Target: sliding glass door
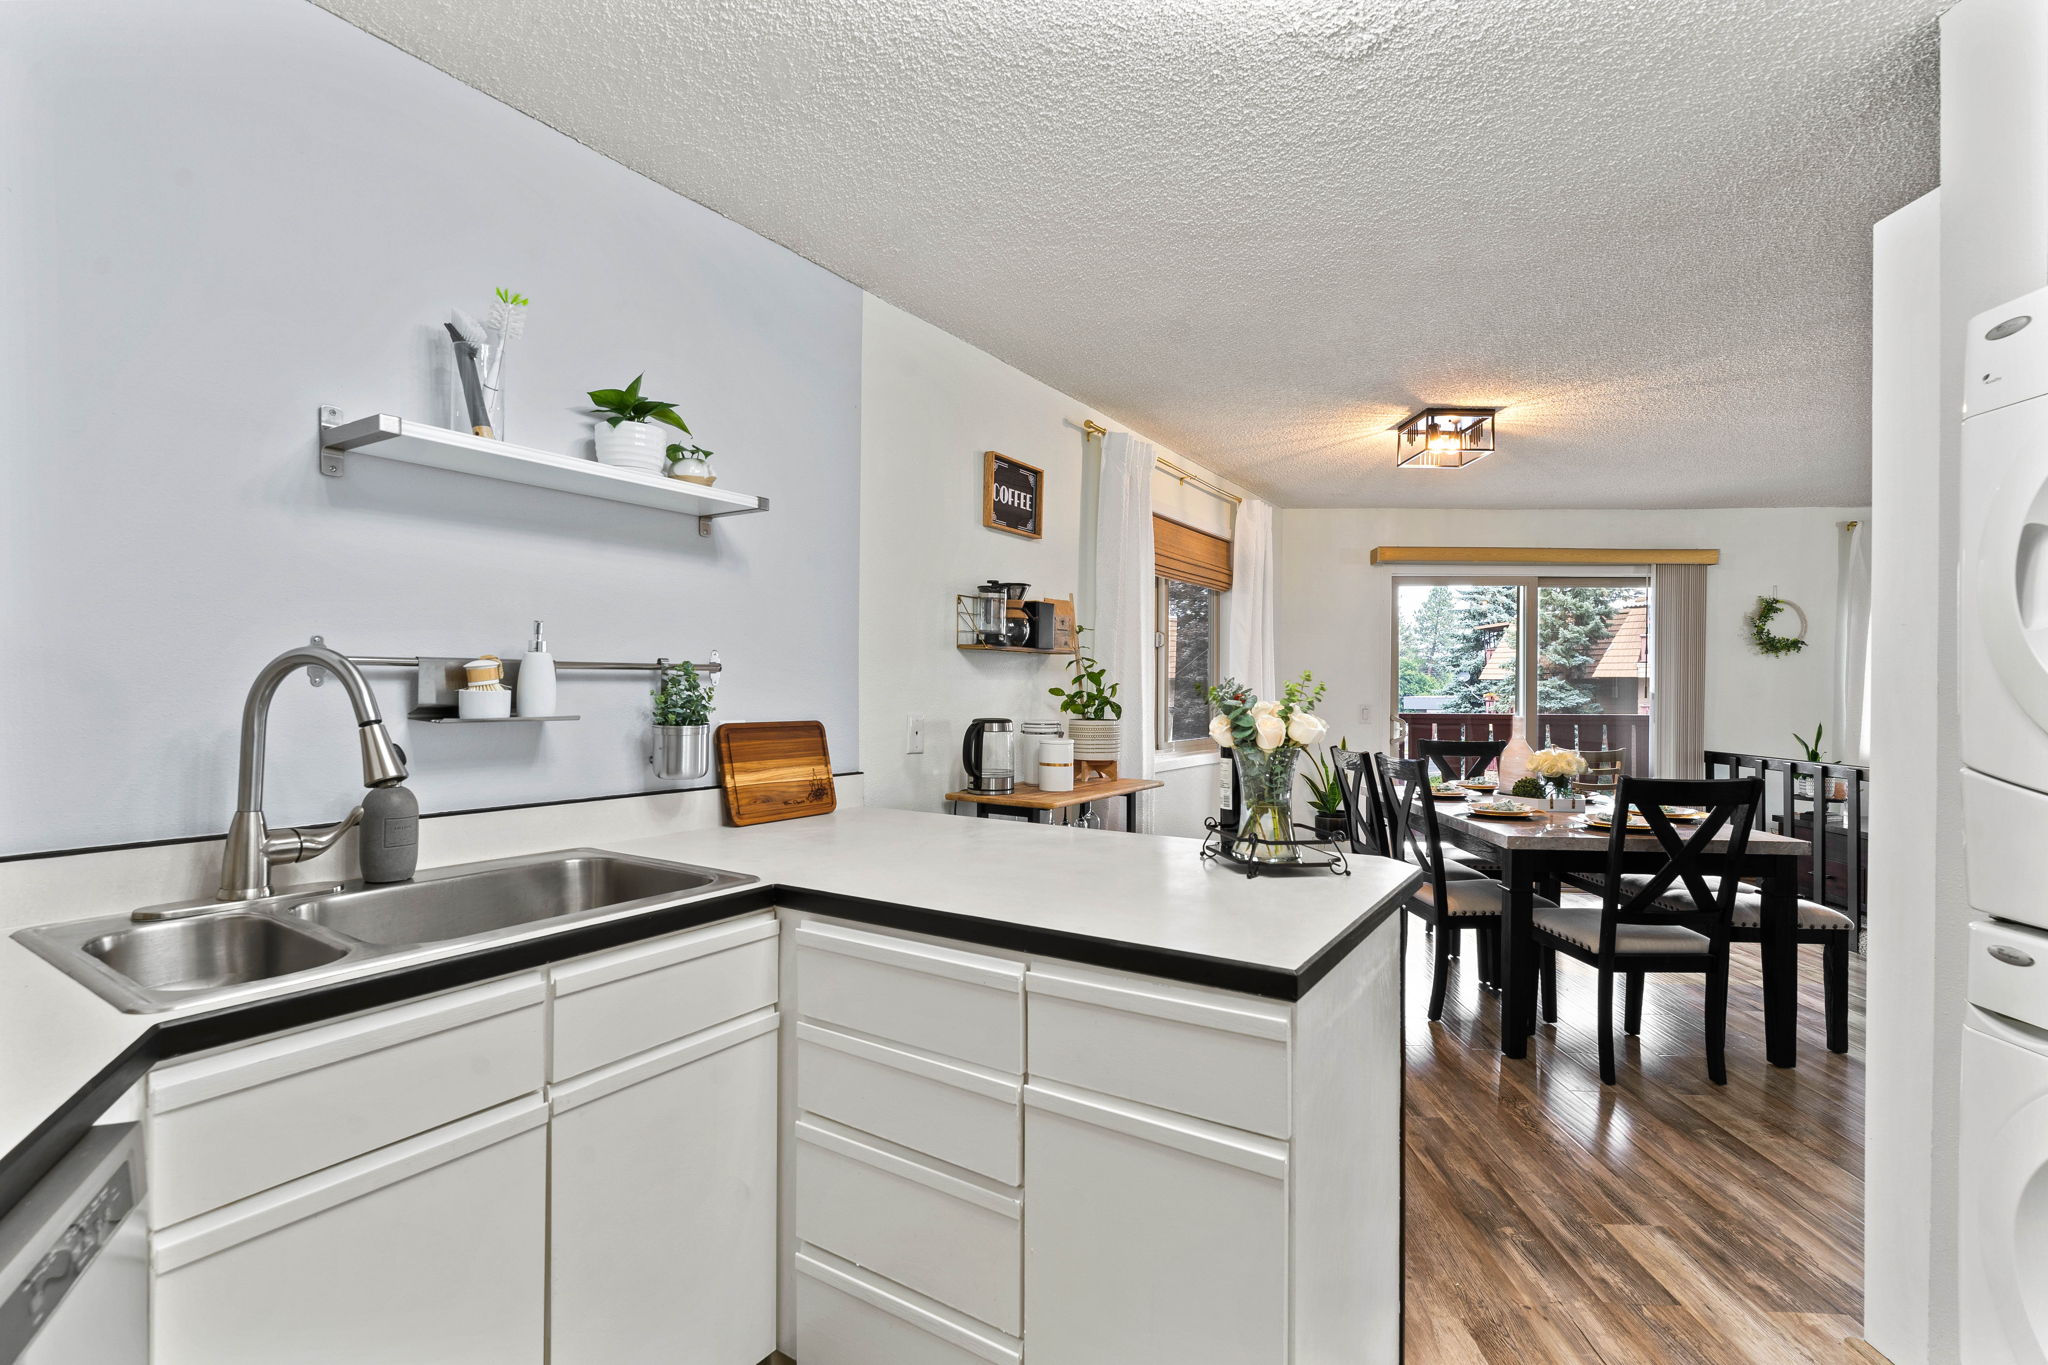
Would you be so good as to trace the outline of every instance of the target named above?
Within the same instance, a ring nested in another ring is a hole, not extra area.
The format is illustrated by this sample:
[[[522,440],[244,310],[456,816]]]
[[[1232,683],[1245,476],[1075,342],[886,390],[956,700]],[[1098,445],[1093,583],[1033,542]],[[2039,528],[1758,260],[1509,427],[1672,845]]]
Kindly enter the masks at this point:
[[[1502,772],[1510,779],[1522,774],[1528,752],[1551,743],[1583,751],[1619,751],[1627,773],[1646,774],[1650,764],[1649,591],[1646,577],[1626,575],[1602,577],[1403,576],[1395,579],[1396,734],[1412,757],[1426,739],[1506,740]]]

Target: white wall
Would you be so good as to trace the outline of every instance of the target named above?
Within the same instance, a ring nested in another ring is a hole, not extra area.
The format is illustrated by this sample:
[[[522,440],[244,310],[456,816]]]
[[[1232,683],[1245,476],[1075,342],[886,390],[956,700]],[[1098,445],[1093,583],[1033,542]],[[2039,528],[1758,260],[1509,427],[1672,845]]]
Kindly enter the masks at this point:
[[[192,0],[179,4],[0,5],[0,88],[7,90],[0,335],[8,493],[0,505],[0,714],[7,716],[0,853],[218,832],[231,811],[239,702],[260,663],[315,633],[358,653],[518,653],[531,618],[544,617],[561,658],[726,657],[719,719],[823,718],[840,768],[858,766],[856,647],[859,290],[309,5],[270,0]],[[529,334],[508,361],[509,436],[546,449],[588,449],[582,392],[646,372],[649,391],[677,399],[729,485],[771,496],[772,513],[722,522],[710,540],[673,515],[360,458],[341,482],[315,475],[315,407],[445,420],[445,346],[437,331],[452,304],[480,313],[500,283],[534,298]],[[396,727],[428,811],[639,790],[652,786],[644,760],[647,676],[567,674],[560,699],[582,722],[534,727]],[[355,797],[353,741],[340,689],[289,682],[278,698],[271,741],[270,810],[283,823],[338,816]],[[405,711],[408,678],[388,672],[377,679],[386,714]]]
[[[1955,1038],[1952,1026],[1929,1026],[1952,1009],[1941,997],[1959,993],[1959,957],[1948,943],[1928,796],[1948,782],[1941,738],[1942,671],[1949,654],[1934,647],[1950,595],[1941,550],[1942,507],[1953,503],[1941,467],[1940,191],[1880,221],[1873,233],[1873,504],[1871,745],[1883,779],[1872,785],[1869,813],[1869,940],[1867,970],[1865,1177],[1865,1338],[1898,1365],[1917,1365],[1953,1354],[1953,1343],[1934,1350],[1935,1318],[1953,1319]]]
[[[1085,465],[1082,421],[1108,422],[1105,416],[908,313],[869,297],[862,328],[861,745],[868,803],[907,809],[944,810],[943,794],[961,785],[960,740],[967,721],[979,716],[1056,719],[1058,702],[1046,692],[1066,677],[1058,659],[956,649],[953,597],[990,578],[1026,581],[1033,596],[1071,596],[1083,586],[1093,474]],[[1043,538],[1030,540],[981,526],[983,452],[991,448],[1044,469]],[[1163,772],[1152,824],[1157,832],[1195,834],[1214,802],[1214,761]],[[1215,500],[1167,480],[1154,482],[1159,512],[1191,521],[1215,516]],[[1138,700],[1149,697],[1147,678],[1122,680],[1127,723],[1148,724]],[[924,753],[905,754],[905,730],[912,713],[924,721]]]
[[[1354,748],[1386,746],[1393,698],[1392,640],[1394,568],[1370,563],[1378,545],[1477,545],[1719,549],[1722,561],[1708,572],[1707,746],[1771,755],[1795,755],[1792,734],[1825,722],[1830,713],[1839,523],[1868,516],[1867,508],[1746,508],[1713,510],[1576,511],[1370,510],[1288,509],[1278,513],[1278,669],[1283,678],[1309,669],[1331,686],[1322,710],[1336,735],[1350,737]],[[1750,645],[1744,618],[1759,596],[1773,592],[1802,606],[1811,623],[1810,647],[1790,657],[1765,658]],[[1449,566],[1408,566],[1411,573],[1453,572]]]

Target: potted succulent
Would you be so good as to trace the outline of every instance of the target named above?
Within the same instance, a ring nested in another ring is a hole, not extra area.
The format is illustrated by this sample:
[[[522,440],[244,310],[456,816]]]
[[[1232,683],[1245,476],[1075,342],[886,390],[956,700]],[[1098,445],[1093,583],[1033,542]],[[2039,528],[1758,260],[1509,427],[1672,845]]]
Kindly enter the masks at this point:
[[[1324,738],[1328,726],[1312,712],[1326,688],[1305,671],[1299,679],[1287,683],[1279,700],[1262,700],[1233,678],[1211,687],[1209,697],[1220,713],[1211,722],[1210,735],[1221,746],[1231,748],[1238,768],[1243,816],[1234,844],[1237,858],[1268,863],[1297,863],[1302,860],[1295,838],[1291,806],[1296,762],[1301,753]]]
[[[1303,775],[1310,792],[1310,805],[1314,812],[1313,827],[1318,837],[1332,841],[1344,838],[1348,833],[1343,784],[1337,762],[1337,753],[1348,752],[1348,741],[1340,739],[1337,745],[1331,746],[1322,754],[1308,752],[1311,771]]]
[[[702,777],[710,765],[710,718],[713,708],[714,689],[688,661],[663,670],[654,694],[655,748],[650,760],[661,780],[682,780]]]
[[[1106,667],[1077,650],[1069,665],[1071,673],[1068,686],[1048,689],[1049,694],[1060,699],[1060,710],[1074,718],[1067,723],[1067,734],[1074,744],[1074,758],[1077,765],[1083,762],[1104,763],[1115,762],[1119,756],[1121,704],[1116,698],[1121,684],[1106,682]]]
[[[641,397],[640,388],[644,375],[638,376],[624,389],[601,389],[588,392],[593,414],[601,419],[594,426],[597,461],[622,468],[660,472],[666,464],[664,437],[655,423],[660,423],[690,435],[689,429],[670,402]]]
[[[713,452],[700,446],[672,443],[666,447],[667,477],[706,486],[715,485],[716,477],[709,460]]]
[[[1581,753],[1552,745],[1531,754],[1526,765],[1527,769],[1543,786],[1544,796],[1540,804],[1543,809],[1554,811],[1583,811],[1586,807],[1586,799],[1574,790],[1573,780],[1587,771],[1589,765]]]

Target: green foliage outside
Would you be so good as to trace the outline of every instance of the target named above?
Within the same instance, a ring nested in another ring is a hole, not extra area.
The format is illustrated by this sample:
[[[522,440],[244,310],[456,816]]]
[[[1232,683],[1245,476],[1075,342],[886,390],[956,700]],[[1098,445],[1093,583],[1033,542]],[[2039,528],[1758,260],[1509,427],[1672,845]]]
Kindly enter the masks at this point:
[[[1481,678],[1489,648],[1516,630],[1520,590],[1509,585],[1432,586],[1402,625],[1399,688],[1402,696],[1449,696],[1448,712],[1510,712],[1517,697],[1519,659],[1510,663],[1507,677]],[[1538,591],[1537,643],[1541,666],[1537,688],[1539,710],[1544,714],[1597,712],[1602,709],[1588,685],[1591,673],[1621,611],[1640,599],[1634,589],[1544,587]],[[1504,646],[1513,652],[1512,638]]]

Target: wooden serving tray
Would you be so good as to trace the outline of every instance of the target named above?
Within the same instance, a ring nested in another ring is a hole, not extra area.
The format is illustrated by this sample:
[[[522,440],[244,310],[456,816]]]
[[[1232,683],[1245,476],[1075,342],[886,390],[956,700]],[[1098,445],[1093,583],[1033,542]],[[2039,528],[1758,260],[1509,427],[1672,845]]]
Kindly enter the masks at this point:
[[[742,826],[829,813],[837,806],[824,725],[815,721],[720,724],[716,733],[723,787],[730,822]]]

